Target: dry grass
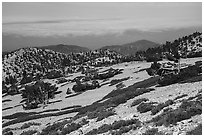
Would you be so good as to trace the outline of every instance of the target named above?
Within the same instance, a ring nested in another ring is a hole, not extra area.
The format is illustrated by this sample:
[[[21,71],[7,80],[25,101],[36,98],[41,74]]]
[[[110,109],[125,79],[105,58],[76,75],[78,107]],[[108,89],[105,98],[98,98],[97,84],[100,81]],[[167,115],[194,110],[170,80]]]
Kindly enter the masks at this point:
[[[95,135],[104,133],[110,131],[111,134],[115,134],[116,135],[125,133],[131,130],[131,129],[135,129],[134,130],[140,127],[141,127],[141,122],[137,119],[133,119],[129,120],[124,120],[116,121],[113,123],[109,125],[107,124],[105,124],[96,129],[94,129],[90,131],[87,133],[85,134],[88,135]]]
[[[191,118],[193,116],[202,114],[202,101],[183,101],[181,105],[176,109],[173,110],[171,109],[164,112],[152,119],[150,122],[154,122],[157,126],[165,125],[166,126],[170,126],[168,125],[173,124],[175,125],[176,123],[181,121],[187,119]]]

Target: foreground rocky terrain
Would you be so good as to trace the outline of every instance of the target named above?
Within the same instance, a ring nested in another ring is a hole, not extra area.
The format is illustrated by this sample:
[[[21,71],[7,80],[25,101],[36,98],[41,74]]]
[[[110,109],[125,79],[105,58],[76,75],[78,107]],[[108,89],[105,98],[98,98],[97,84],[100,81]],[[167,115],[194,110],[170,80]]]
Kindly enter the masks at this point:
[[[39,105],[39,107],[34,109],[26,110],[23,109],[22,104],[24,104],[21,94],[9,95],[3,93],[2,104],[2,118],[3,134],[87,134],[141,134],[166,134],[170,135],[187,134],[200,134],[202,127],[202,76],[200,75],[181,81],[177,83],[165,86],[160,86],[157,84],[158,76],[154,77],[149,76],[145,70],[151,66],[151,63],[143,62],[130,62],[128,63],[113,64],[112,69],[122,69],[122,73],[114,75],[115,76],[106,79],[98,80],[100,87],[80,92],[75,92],[72,88],[75,83],[73,79],[79,76],[84,76],[86,75],[79,72],[65,77],[63,77],[69,81],[58,84],[58,79],[44,79],[44,81],[55,84],[58,88],[53,99],[49,99],[49,102],[45,108]],[[181,63],[193,64],[197,61],[201,61],[203,58],[192,58],[190,59],[182,59]],[[98,71],[103,73],[110,69],[110,67],[100,67]],[[69,87],[70,93],[66,94]]]

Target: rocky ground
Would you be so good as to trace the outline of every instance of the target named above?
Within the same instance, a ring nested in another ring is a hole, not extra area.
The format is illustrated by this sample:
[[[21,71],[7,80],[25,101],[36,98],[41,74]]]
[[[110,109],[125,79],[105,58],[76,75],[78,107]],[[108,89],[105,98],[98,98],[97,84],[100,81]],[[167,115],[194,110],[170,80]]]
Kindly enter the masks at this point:
[[[110,104],[120,95],[116,92],[121,92],[125,95],[130,92],[127,88],[141,81],[141,85],[145,85],[147,81],[156,79],[158,77],[150,77],[145,70],[146,68],[150,67],[151,63],[143,62],[131,62],[127,63],[123,63],[110,66],[115,69],[124,69],[122,73],[114,76],[114,77],[104,80],[99,80],[101,87],[96,89],[88,90],[77,95],[72,89],[74,82],[69,82],[58,84],[56,83],[57,79],[47,79],[43,80],[57,85],[59,91],[63,91],[58,93],[54,99],[50,99],[47,108],[40,107],[36,109],[24,110],[21,105],[22,98],[20,94],[14,95],[3,95],[2,100],[2,119],[3,133],[20,135],[18,134],[70,134],[74,135],[79,134],[129,134],[133,135],[150,134],[165,134],[172,135],[185,134],[194,129],[202,123],[202,114],[195,107],[196,113],[192,113],[192,115],[181,120],[174,121],[167,125],[157,125],[156,122],[151,120],[160,115],[166,110],[168,112],[167,108],[174,110],[179,109],[182,103],[186,100],[190,102],[202,100],[202,81],[201,76],[185,82],[182,82],[166,86],[160,87],[156,84],[147,84],[147,86],[137,86],[137,88],[131,88],[131,92],[130,96],[128,96],[124,102],[120,102],[122,98],[114,104]],[[138,108],[141,104],[141,102],[136,105],[132,105],[135,100],[143,98],[147,99],[149,100],[144,103],[153,102],[152,108],[150,107],[149,111],[141,113]],[[91,107],[98,104],[102,109],[101,104],[105,106],[106,110],[102,110],[106,116],[102,116],[101,120],[97,121],[98,115]],[[162,103],[164,103],[169,100],[172,100],[173,102],[164,107],[157,113],[153,116],[151,109]],[[192,58],[190,59],[182,59],[181,63],[193,64],[197,61],[201,61],[203,58]],[[114,85],[110,85],[110,81],[118,79],[126,78],[130,78]],[[84,74],[78,73],[73,73],[73,75],[65,77],[68,80]],[[138,92],[143,89],[149,91],[135,95],[132,92]],[[100,67],[99,72],[109,69],[111,67]],[[67,88],[71,88],[71,94],[66,95]],[[123,86],[121,90],[116,90],[119,83]],[[53,127],[58,122],[60,122],[61,128]],[[115,89],[115,96],[110,96]],[[116,121],[122,121],[121,124],[116,124]],[[86,113],[81,113],[87,109]],[[110,108],[107,104],[112,105]],[[186,108],[185,112],[189,112]],[[74,122],[77,126],[73,126]]]

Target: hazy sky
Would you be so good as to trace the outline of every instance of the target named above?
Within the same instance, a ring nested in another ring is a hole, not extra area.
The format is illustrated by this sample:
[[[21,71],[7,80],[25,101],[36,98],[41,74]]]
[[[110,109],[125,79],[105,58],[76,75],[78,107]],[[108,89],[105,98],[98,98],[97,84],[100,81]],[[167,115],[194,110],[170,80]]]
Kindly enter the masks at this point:
[[[168,38],[173,38],[178,35],[182,35],[186,33],[191,33],[196,30],[201,31],[202,21],[202,3],[143,3],[139,2],[129,3],[69,3],[71,2],[64,3],[30,3],[6,3],[4,2],[2,6],[2,18],[3,25],[2,29],[3,35],[3,50],[12,50],[20,47],[35,46],[42,46],[62,43],[67,44],[74,44],[91,48],[98,48],[105,45],[122,44],[129,41],[130,42],[142,39],[146,39],[153,40],[157,42],[163,42]]]

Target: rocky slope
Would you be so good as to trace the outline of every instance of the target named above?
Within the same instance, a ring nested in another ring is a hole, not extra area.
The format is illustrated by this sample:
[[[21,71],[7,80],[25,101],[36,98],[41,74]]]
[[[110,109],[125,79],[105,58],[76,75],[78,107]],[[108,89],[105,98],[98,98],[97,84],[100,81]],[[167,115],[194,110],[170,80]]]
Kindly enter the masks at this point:
[[[150,67],[151,63],[143,62],[131,62],[127,63],[116,64],[110,67],[114,69],[118,69],[123,68],[123,72],[108,79],[98,80],[101,87],[83,92],[77,95],[72,89],[70,94],[66,94],[68,88],[72,88],[75,83],[70,81],[58,84],[58,79],[44,80],[57,85],[58,89],[54,98],[49,100],[48,104],[45,108],[41,107],[29,110],[24,110],[21,104],[24,103],[20,94],[12,95],[7,95],[3,94],[2,103],[3,134],[24,134],[59,135],[57,134],[66,135],[79,135],[83,134],[92,135],[98,134],[113,135],[119,134],[126,135],[141,135],[145,134],[152,135],[175,135],[196,134],[201,132],[202,122],[202,75],[192,77],[180,82],[165,86],[160,86],[156,83],[159,77],[150,77],[145,70]],[[192,58],[190,59],[182,59],[181,63],[193,64],[197,61],[201,61],[203,58]],[[73,73],[73,76],[63,77],[68,80],[84,75],[80,73]],[[98,71],[103,74],[109,67],[101,67]],[[200,132],[195,133],[196,129]]]
[[[122,56],[113,51],[105,50],[91,51],[82,53],[78,53],[66,54],[46,49],[34,48],[23,48],[18,50],[17,50],[5,55],[2,61],[2,70],[3,68],[2,78],[5,83],[10,84],[13,78],[17,80],[17,81],[21,81],[23,77],[23,73],[25,76],[25,74],[32,75],[31,77],[35,77],[36,75],[40,75],[44,76],[51,71],[60,71],[60,73],[70,73],[77,72],[83,69],[83,66],[98,66],[118,63],[119,59],[121,59]]]

